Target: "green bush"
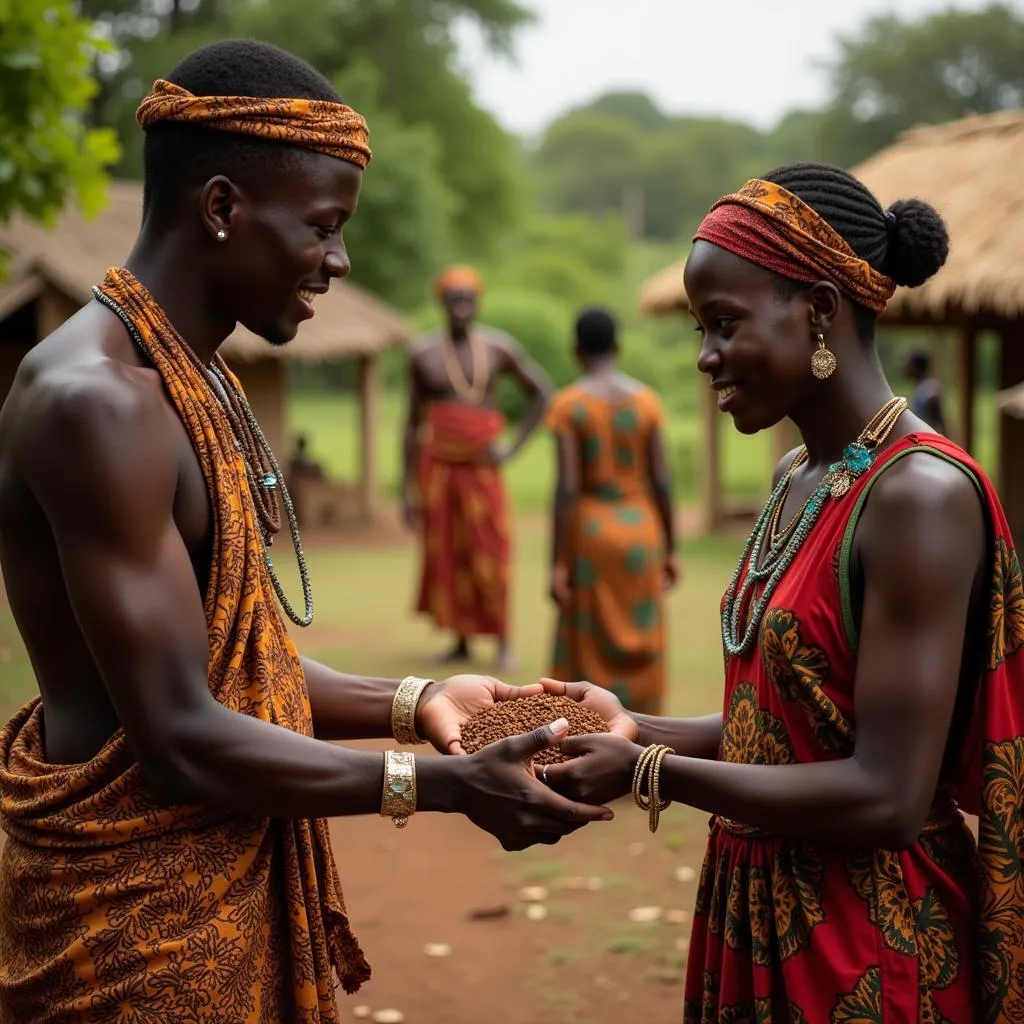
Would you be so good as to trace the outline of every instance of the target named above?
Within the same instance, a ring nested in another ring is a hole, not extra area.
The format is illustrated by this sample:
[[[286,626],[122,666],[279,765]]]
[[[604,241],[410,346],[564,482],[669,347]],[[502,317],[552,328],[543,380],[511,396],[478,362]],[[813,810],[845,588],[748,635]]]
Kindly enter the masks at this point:
[[[594,272],[574,254],[551,247],[521,253],[501,267],[499,287],[528,291],[558,299],[562,305],[578,308],[600,303],[608,288],[605,279]]]
[[[499,287],[485,294],[481,314],[481,322],[510,334],[545,371],[557,387],[563,386],[576,377],[577,369],[571,350],[572,307],[552,297],[528,290]],[[505,416],[517,421],[525,410],[526,404],[519,388],[511,380],[504,380],[499,393],[499,404]]]

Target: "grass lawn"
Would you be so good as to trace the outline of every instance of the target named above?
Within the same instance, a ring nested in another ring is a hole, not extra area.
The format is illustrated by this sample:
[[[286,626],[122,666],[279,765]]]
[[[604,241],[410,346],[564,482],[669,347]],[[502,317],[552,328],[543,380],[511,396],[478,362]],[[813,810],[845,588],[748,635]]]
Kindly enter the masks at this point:
[[[316,392],[295,394],[288,411],[288,437],[303,433],[309,436],[313,457],[323,462],[329,474],[340,479],[355,480],[358,455],[358,413],[355,401],[345,393]],[[766,497],[774,464],[771,452],[771,437],[766,432],[746,438],[725,423],[721,432],[724,493],[734,500]],[[677,411],[668,410],[668,438],[676,499],[687,504],[697,501],[698,476],[703,455],[701,423],[695,412],[696,393],[680,395],[682,407]],[[506,470],[509,489],[516,511],[530,513],[548,509],[555,471],[552,442],[540,429]],[[397,496],[401,461],[401,439],[405,406],[401,394],[386,394],[381,404],[381,430],[378,443],[380,478],[387,494]],[[984,393],[976,401],[976,456],[989,474],[995,474],[997,411],[990,395]],[[955,393],[952,389],[947,398],[950,415],[955,411]]]
[[[429,659],[445,641],[410,612],[417,565],[415,548],[411,544],[392,547],[315,549],[310,556],[318,619],[308,631],[294,630],[302,652],[355,673],[396,677],[430,670]],[[685,579],[670,600],[671,711],[682,715],[716,709],[720,699],[721,660],[717,605],[739,550],[735,539],[709,538],[682,542]],[[513,628],[521,665],[510,681],[529,681],[547,670],[554,616],[545,594],[546,535],[538,519],[525,519],[516,534]],[[30,666],[8,609],[0,607],[0,701],[6,714],[35,690]],[[290,594],[301,603],[297,578],[282,551],[278,556]],[[481,641],[479,655],[488,672],[492,652],[489,642]]]
[[[309,437],[313,457],[323,462],[328,473],[341,479],[355,479],[358,454],[357,406],[350,396],[342,393],[298,393],[290,405],[287,426],[289,438],[303,432]],[[722,430],[724,484],[727,494],[740,499],[765,495],[774,465],[771,460],[771,439],[766,433],[747,438],[730,429]],[[519,512],[533,512],[548,509],[553,483],[554,461],[552,443],[544,430],[538,430],[518,456],[509,464],[506,477],[514,505]],[[689,503],[695,501],[700,452],[700,424],[696,415],[670,415],[668,437],[677,499]],[[399,394],[387,394],[381,404],[381,430],[379,440],[379,472],[387,494],[396,495],[400,474],[404,400]]]

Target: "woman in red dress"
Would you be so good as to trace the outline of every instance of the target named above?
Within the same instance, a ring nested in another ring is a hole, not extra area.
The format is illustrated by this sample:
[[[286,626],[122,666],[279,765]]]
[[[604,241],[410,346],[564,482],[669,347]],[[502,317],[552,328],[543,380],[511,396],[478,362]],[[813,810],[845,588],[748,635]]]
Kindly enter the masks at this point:
[[[546,683],[601,710],[622,735],[573,738],[562,745],[576,760],[547,769],[549,785],[595,804],[629,793],[638,757],[650,743],[672,747],[660,770],[660,794],[711,813],[708,846],[697,899],[685,992],[685,1023],[746,1022],[753,1024],[982,1024],[1024,1020],[1024,606],[1020,567],[997,496],[983,472],[962,449],[927,429],[890,390],[873,345],[875,322],[897,285],[918,286],[942,267],[949,247],[945,226],[933,207],[914,199],[883,208],[865,187],[843,171],[820,165],[793,165],[770,173],[717,202],[698,230],[684,280],[702,343],[698,364],[741,433],[755,433],[790,417],[805,443],[785,459],[721,605],[726,666],[724,712],[699,719],[624,718],[610,693],[584,683]],[[980,815],[977,846],[961,812]]]

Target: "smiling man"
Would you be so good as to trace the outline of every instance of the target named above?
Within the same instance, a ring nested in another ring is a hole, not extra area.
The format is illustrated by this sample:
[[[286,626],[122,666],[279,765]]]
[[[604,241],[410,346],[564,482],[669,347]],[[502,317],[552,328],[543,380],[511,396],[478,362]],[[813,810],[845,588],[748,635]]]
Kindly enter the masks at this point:
[[[513,849],[556,839],[609,811],[572,803],[540,785],[526,766],[531,755],[566,734],[564,721],[467,756],[420,759],[405,751],[369,752],[322,741],[391,736],[405,744],[428,740],[441,752],[460,754],[460,725],[474,712],[523,692],[481,676],[393,681],[344,675],[297,655],[278,604],[300,626],[313,617],[308,575],[281,473],[235,379],[216,352],[238,322],[275,344],[286,344],[315,310],[315,297],[350,270],[341,230],[356,209],[362,174],[370,158],[366,124],[311,67],[272,46],[229,40],[196,51],[156,84],[137,112],[146,133],[144,223],[125,267],[111,269],[87,306],[29,353],[0,415],[0,559],[13,610],[41,691],[0,731],[0,817],[8,837],[0,861],[0,1020],[30,1024],[122,1020],[335,1022],[335,980],[353,992],[370,973],[347,918],[324,818],[380,812],[402,827],[415,810],[458,811]],[[289,605],[266,552],[281,524],[279,497],[288,516],[304,588],[304,614]]]

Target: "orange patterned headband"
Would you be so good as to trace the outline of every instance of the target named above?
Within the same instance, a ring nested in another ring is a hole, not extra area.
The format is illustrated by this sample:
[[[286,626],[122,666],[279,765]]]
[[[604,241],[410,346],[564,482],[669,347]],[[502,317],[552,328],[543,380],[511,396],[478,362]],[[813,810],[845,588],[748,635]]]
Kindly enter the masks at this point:
[[[141,102],[135,117],[143,129],[164,121],[190,122],[214,129],[285,142],[345,160],[365,169],[370,161],[369,134],[365,119],[355,111],[341,103],[307,99],[196,96],[177,84],[160,79],[155,82],[152,91]]]
[[[446,269],[438,276],[435,286],[436,293],[440,296],[451,290],[464,290],[479,296],[483,289],[482,278],[476,270],[468,266],[454,266]]]
[[[720,246],[749,261],[795,280],[811,283],[827,278],[856,302],[878,314],[883,312],[896,287],[894,282],[857,255],[846,241],[817,212],[795,195],[771,182],[755,179],[747,182],[738,192],[718,199],[694,236]]]

